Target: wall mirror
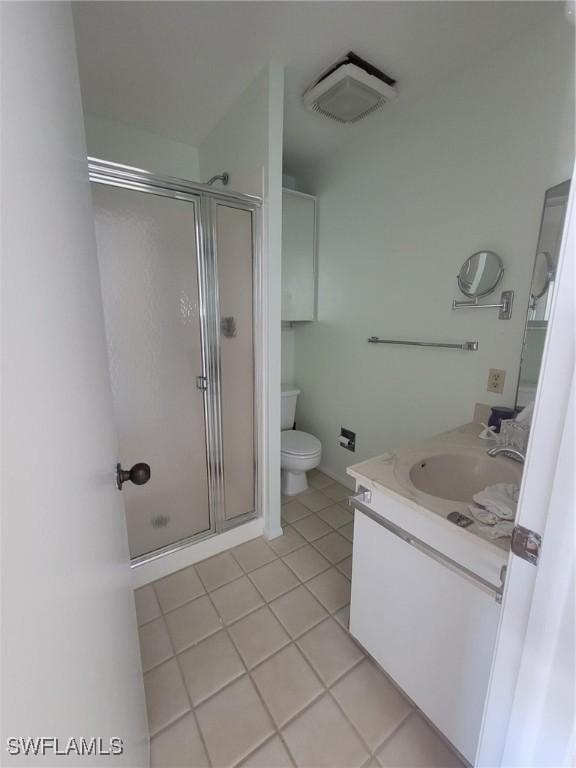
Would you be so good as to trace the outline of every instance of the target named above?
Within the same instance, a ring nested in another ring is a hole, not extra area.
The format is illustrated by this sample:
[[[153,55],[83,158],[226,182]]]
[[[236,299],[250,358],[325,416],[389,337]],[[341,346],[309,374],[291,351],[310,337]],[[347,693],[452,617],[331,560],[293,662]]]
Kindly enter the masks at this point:
[[[459,290],[466,296],[476,298],[490,294],[497,286],[501,280],[504,273],[503,263],[499,255],[491,251],[479,251],[470,256],[463,264],[457,277]]]
[[[516,405],[523,406],[534,400],[539,374],[554,288],[556,271],[570,186],[570,179],[547,190],[544,202],[533,270],[520,370],[516,399]]]

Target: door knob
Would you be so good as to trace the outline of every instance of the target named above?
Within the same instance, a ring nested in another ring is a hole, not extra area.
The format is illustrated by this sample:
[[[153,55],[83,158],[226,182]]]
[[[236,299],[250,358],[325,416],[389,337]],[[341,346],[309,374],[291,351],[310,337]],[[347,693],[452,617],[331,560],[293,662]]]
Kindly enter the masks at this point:
[[[116,483],[119,490],[122,490],[122,486],[124,482],[130,481],[137,485],[143,485],[149,481],[151,474],[150,466],[145,463],[137,463],[129,470],[124,470],[119,462],[116,467]]]

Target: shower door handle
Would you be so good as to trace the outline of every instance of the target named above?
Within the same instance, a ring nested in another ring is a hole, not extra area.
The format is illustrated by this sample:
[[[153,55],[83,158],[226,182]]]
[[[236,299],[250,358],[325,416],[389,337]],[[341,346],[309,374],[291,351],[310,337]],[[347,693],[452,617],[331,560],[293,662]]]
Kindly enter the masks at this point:
[[[124,482],[130,481],[137,485],[141,485],[145,484],[149,481],[151,474],[150,466],[145,463],[138,463],[132,466],[131,470],[124,470],[119,462],[116,467],[116,483],[118,490],[122,490],[122,486]]]
[[[223,335],[227,338],[233,338],[237,337],[238,333],[238,328],[236,318],[233,316],[222,317],[220,324],[220,328]]]

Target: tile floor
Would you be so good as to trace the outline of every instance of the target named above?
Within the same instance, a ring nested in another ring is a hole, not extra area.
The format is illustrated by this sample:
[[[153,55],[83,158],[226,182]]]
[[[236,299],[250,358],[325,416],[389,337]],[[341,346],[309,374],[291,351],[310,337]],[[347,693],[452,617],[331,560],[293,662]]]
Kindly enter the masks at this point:
[[[295,768],[462,768],[462,763],[348,634],[353,518],[344,500],[350,491],[316,470],[309,474],[310,489],[296,498],[283,499],[284,536],[269,543],[259,538],[137,590],[136,599],[151,741],[151,768]]]

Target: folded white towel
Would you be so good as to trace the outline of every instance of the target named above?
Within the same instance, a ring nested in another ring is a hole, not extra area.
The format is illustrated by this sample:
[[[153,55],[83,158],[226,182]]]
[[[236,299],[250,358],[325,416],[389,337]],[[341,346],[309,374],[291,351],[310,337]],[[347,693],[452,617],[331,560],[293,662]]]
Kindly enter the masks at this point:
[[[469,506],[469,510],[474,519],[480,523],[491,526],[497,523],[500,519],[495,513],[476,505],[470,504]]]
[[[499,538],[511,536],[513,531],[514,525],[513,521],[501,521],[496,524],[491,526],[489,525],[483,525],[478,527],[482,529],[478,532],[485,538],[492,540]]]
[[[505,520],[514,520],[519,493],[519,488],[512,484],[499,483],[488,487],[473,496],[474,501],[499,518]]]

